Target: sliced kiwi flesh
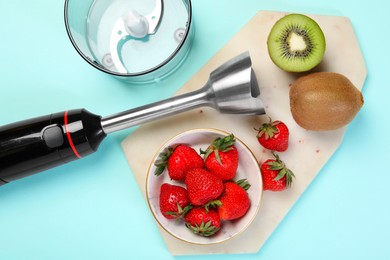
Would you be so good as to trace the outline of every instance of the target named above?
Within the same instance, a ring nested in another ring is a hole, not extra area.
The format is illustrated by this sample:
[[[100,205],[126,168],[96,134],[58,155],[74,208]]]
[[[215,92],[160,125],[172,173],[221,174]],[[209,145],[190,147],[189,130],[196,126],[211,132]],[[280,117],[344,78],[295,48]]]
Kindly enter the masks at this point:
[[[308,71],[317,66],[322,61],[326,47],[326,43],[324,33],[316,21],[306,15],[300,14],[288,14],[277,21],[272,28],[267,40],[268,52],[273,62],[280,68],[286,71],[293,72],[301,72]]]

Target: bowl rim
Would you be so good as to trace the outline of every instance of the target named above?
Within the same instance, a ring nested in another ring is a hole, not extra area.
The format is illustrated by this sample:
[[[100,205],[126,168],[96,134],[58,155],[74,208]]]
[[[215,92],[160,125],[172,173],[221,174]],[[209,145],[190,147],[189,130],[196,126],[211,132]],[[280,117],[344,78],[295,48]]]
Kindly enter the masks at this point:
[[[256,217],[259,211],[260,207],[262,203],[263,193],[263,182],[259,164],[257,159],[251,149],[239,138],[235,134],[236,141],[240,142],[249,153],[253,159],[256,163],[256,168],[258,171],[261,185],[258,196],[259,202],[252,217],[247,222],[244,227],[239,230],[236,234],[223,240],[207,243],[200,243],[189,241],[178,236],[174,234],[170,231],[160,222],[153,209],[150,201],[148,197],[148,184],[149,176],[151,173],[151,168],[153,167],[155,159],[156,159],[164,148],[167,147],[167,144],[172,142],[176,139],[182,136],[187,135],[191,133],[202,132],[206,132],[213,133],[225,136],[231,134],[226,131],[214,128],[194,128],[179,133],[170,138],[162,144],[154,155],[153,159],[149,165],[146,177],[145,188],[145,195],[148,206],[152,214],[154,219],[163,230],[173,237],[179,240],[190,244],[197,245],[201,245],[208,246],[223,243],[235,238],[242,234],[252,223]]]

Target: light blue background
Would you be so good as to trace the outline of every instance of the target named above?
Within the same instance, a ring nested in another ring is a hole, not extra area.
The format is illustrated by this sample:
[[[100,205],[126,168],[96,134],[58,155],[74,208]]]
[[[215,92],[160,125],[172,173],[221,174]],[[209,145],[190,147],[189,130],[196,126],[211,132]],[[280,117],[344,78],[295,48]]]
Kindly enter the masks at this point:
[[[384,0],[330,0],[326,1],[300,0],[193,0],[193,11],[196,34],[193,48],[186,63],[174,76],[158,85],[136,86],[125,84],[91,67],[76,53],[67,36],[63,20],[63,0],[10,1],[0,0],[0,7],[0,125],[32,117],[69,109],[82,107],[104,116],[169,97],[187,81],[204,64],[260,9],[348,16],[352,21],[366,61],[368,76],[363,91],[365,105],[349,127],[343,143],[260,251],[253,255],[228,255],[177,257],[183,259],[390,259],[389,244],[390,187],[388,117],[389,81],[389,3]],[[130,129],[108,136],[97,153],[76,162],[0,187],[0,259],[137,259],[173,259],[166,247],[125,159],[119,143],[135,129]]]

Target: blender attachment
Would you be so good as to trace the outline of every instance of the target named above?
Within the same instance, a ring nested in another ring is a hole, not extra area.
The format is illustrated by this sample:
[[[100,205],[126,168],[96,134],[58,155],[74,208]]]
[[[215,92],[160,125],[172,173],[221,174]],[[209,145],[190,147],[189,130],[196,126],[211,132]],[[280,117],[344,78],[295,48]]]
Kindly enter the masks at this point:
[[[131,39],[135,40],[138,39],[142,39],[149,34],[154,34],[160,22],[162,13],[163,5],[163,0],[156,0],[156,4],[154,10],[148,15],[144,16],[140,14],[134,9],[130,9],[127,14],[123,17],[119,18],[115,24],[112,30],[110,40],[110,49],[111,57],[113,64],[116,68],[118,72],[123,73],[127,73],[128,71],[124,66],[119,56],[120,49],[123,45],[122,41],[125,41]]]
[[[208,82],[203,87],[198,90],[175,97],[126,111],[102,118],[101,123],[103,132],[107,134],[137,125],[200,107],[208,106],[213,108],[223,114],[231,114],[250,115],[265,114],[264,106],[262,100],[259,98],[260,92],[255,75],[251,67],[251,61],[248,51],[234,58],[222,65],[211,73]]]
[[[193,36],[192,21],[192,8],[190,0],[171,0],[167,1],[159,0],[65,0],[65,23],[68,35],[77,52],[92,66],[106,73],[133,83],[147,83],[159,80],[169,75],[182,64],[189,52]]]
[[[265,114],[264,105],[259,97],[260,92],[255,75],[252,69],[249,53],[243,53],[222,65],[211,73],[208,81],[205,86],[195,91],[106,117],[102,117],[91,113],[84,109],[70,110],[19,122],[0,127],[0,185],[83,157],[96,151],[107,134],[147,122],[183,112],[196,108],[206,106],[211,107],[222,113],[244,115],[256,115]]]

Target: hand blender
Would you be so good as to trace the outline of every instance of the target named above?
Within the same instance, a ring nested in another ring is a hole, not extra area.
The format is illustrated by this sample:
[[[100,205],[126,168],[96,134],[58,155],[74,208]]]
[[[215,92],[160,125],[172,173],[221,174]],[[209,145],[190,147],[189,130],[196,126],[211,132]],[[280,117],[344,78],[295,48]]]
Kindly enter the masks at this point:
[[[14,123],[0,127],[0,185],[16,180],[47,169],[52,168],[83,157],[96,151],[104,138],[109,134],[117,131],[203,106],[212,107],[221,113],[245,115],[257,115],[265,113],[263,102],[259,98],[260,92],[255,75],[252,69],[249,53],[246,52],[225,63],[211,73],[208,82],[198,90],[161,101],[104,117],[93,114],[84,109],[71,110],[52,114]]]

